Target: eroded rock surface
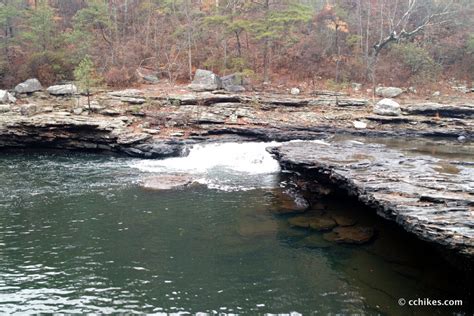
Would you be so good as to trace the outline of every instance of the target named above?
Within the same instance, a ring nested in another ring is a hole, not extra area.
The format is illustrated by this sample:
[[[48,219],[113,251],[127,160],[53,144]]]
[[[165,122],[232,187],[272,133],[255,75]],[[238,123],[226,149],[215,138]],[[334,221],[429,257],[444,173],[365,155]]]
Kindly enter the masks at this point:
[[[23,105],[20,109],[20,114],[0,115],[0,147],[21,147],[25,148],[38,147],[61,149],[105,151],[115,153],[120,153],[136,157],[149,158],[159,158],[182,155],[183,144],[174,140],[154,139],[151,134],[142,132],[135,132],[129,128],[123,117],[84,116],[74,115],[69,112],[49,112],[36,114],[44,110],[35,106]]]
[[[288,143],[280,147],[269,149],[280,162],[283,169],[297,172],[321,184],[337,187],[356,197],[364,204],[374,208],[384,218],[394,221],[420,238],[440,245],[470,259],[474,259],[474,164],[465,161],[447,160],[424,155],[410,156],[394,149],[390,149],[383,145],[348,142],[335,143],[330,146],[314,143]]]

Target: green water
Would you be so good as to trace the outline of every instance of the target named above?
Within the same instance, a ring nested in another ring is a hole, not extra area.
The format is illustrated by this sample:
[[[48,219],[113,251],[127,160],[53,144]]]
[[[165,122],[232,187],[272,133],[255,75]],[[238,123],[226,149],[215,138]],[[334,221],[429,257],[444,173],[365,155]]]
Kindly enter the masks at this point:
[[[144,191],[137,183],[144,175],[138,170],[130,167],[134,160],[83,154],[51,153],[3,153],[0,160],[0,313],[78,313],[91,312],[104,313],[127,312],[151,313],[164,312],[191,312],[256,314],[297,312],[303,314],[409,314],[443,315],[461,311],[473,313],[469,306],[450,308],[398,307],[398,298],[460,298],[468,289],[463,276],[457,273],[428,247],[348,201],[335,200],[321,201],[329,211],[348,212],[362,223],[376,228],[377,238],[366,246],[345,246],[323,243],[321,234],[288,227],[288,216],[276,215],[273,211],[278,203],[268,189],[226,192],[198,186],[183,190],[162,192]],[[270,177],[242,175],[255,182],[255,177]],[[271,175],[278,184],[278,175]]]

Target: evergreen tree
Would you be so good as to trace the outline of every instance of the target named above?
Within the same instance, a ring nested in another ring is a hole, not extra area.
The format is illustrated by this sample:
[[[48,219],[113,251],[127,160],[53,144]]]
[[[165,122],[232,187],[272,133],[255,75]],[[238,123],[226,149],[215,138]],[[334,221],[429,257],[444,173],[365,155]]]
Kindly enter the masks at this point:
[[[79,64],[74,71],[74,76],[79,89],[86,93],[87,97],[87,101],[89,110],[91,110],[90,103],[91,89],[99,86],[102,80],[100,78],[97,74],[93,62],[89,56],[86,56]]]

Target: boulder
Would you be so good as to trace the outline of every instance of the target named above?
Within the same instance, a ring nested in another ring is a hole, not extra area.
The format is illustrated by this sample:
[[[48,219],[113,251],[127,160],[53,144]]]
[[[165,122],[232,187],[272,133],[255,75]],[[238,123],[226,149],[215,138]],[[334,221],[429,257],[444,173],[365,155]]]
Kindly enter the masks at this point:
[[[11,105],[7,104],[0,104],[0,113],[4,113],[12,111],[11,110]]]
[[[401,109],[399,104],[393,100],[391,99],[386,98],[381,100],[377,103],[374,106],[373,111],[375,114],[387,116],[399,116],[401,113]]]
[[[360,121],[353,121],[353,126],[357,129],[363,129],[367,128],[367,123]]]
[[[290,93],[290,94],[295,95],[299,95],[300,93],[300,89],[295,87],[296,88],[291,88]]]
[[[4,90],[0,90],[0,104],[14,103],[16,102],[16,98],[11,94],[8,91]]]
[[[361,90],[362,88],[362,84],[358,83],[352,83],[352,87],[353,91],[357,91],[356,92]]]
[[[146,179],[140,184],[144,189],[153,190],[166,190],[179,189],[184,188],[192,184],[193,182],[192,178],[184,175],[161,175]]]
[[[243,79],[242,75],[235,73],[223,77],[221,78],[222,86],[226,91],[233,92],[242,92],[246,90],[243,86]]]
[[[151,84],[155,84],[159,83],[159,78],[157,76],[153,75],[147,75],[142,77],[145,83]]]
[[[217,75],[210,71],[206,70],[198,69],[195,74],[194,78],[192,82],[188,87],[190,90],[199,92],[200,91],[208,91],[217,90],[222,88],[222,81]]]
[[[375,92],[376,92],[377,95],[384,98],[394,98],[398,96],[403,93],[403,90],[399,88],[395,87],[377,87]]]
[[[19,84],[15,87],[15,92],[20,94],[31,93],[42,90],[42,86],[39,80],[35,78],[33,78],[25,81]]]
[[[436,91],[431,95],[434,97],[440,97],[441,95],[440,91]]]
[[[78,92],[78,91],[77,87],[73,84],[66,84],[64,85],[54,85],[47,88],[47,92],[51,94],[52,95],[72,95]]]

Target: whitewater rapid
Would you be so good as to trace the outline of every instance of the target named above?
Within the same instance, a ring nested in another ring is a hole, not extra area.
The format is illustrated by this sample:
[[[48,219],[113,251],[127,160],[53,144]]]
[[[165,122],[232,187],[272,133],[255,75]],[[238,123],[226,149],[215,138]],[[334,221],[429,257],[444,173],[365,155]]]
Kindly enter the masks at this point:
[[[191,148],[188,156],[171,158],[160,160],[141,160],[132,162],[130,166],[137,169],[146,174],[183,174],[192,175],[195,181],[206,185],[210,188],[224,190],[228,191],[275,187],[278,183],[277,176],[280,170],[279,164],[266,150],[267,147],[272,147],[279,146],[282,144],[275,142],[247,142],[243,143],[212,143],[195,145]]]

